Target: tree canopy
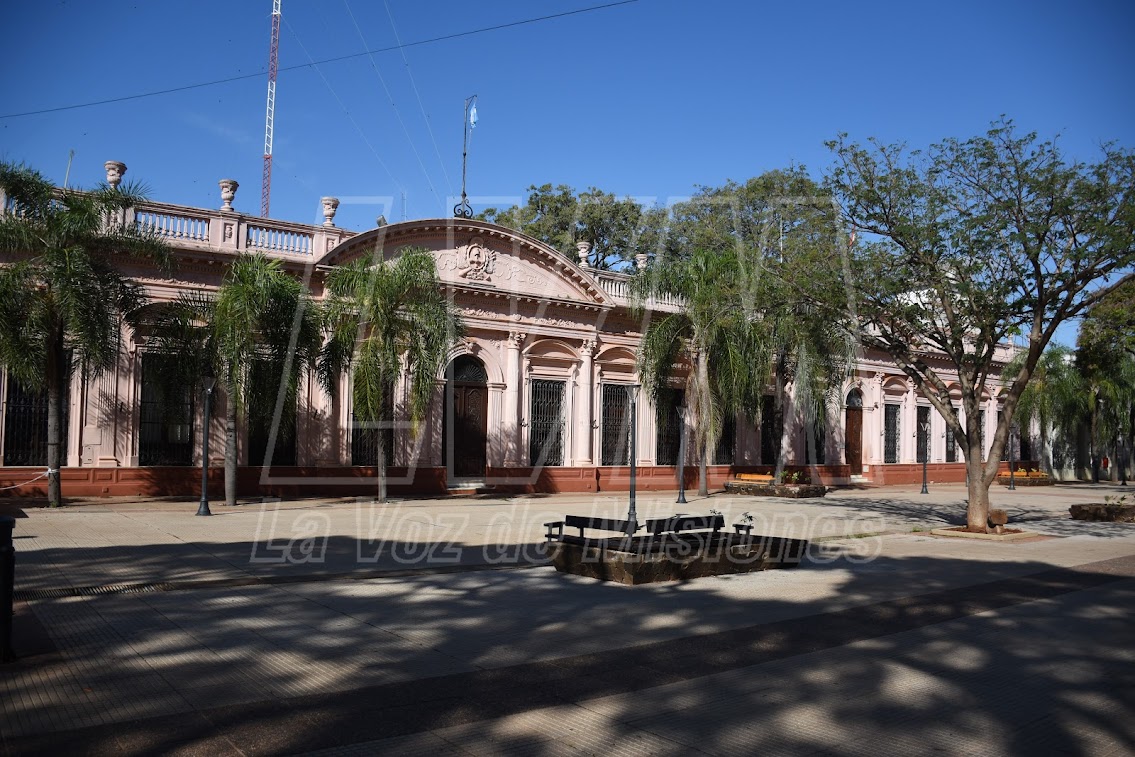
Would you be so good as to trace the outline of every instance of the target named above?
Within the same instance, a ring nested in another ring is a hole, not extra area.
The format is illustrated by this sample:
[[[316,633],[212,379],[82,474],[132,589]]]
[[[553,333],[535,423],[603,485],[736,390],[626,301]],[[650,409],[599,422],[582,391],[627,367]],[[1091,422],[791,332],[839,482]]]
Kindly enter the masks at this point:
[[[592,244],[590,263],[593,267],[607,270],[624,268],[633,262],[636,252],[657,249],[666,220],[666,211],[660,208],[647,208],[630,197],[621,199],[593,187],[577,195],[574,189],[566,185],[530,185],[526,204],[505,209],[488,208],[478,218],[514,229],[546,243],[573,261],[577,260],[576,243],[584,240]]]
[[[968,526],[973,529],[986,529],[989,484],[993,483],[1018,401],[1058,325],[1084,311],[1131,278],[1135,254],[1135,154],[1106,144],[1095,163],[1068,160],[1055,141],[1019,133],[1011,121],[997,121],[986,134],[965,140],[947,139],[923,152],[872,141],[865,147],[842,136],[829,144],[837,157],[826,184],[840,202],[846,222],[857,236],[846,252],[800,281],[806,286],[827,281],[818,302],[832,304],[833,283],[841,281],[848,294],[842,315],[864,346],[885,352],[915,383],[961,441],[970,479]],[[1002,396],[1004,413],[985,461],[979,434],[966,435],[966,429],[977,429],[982,395],[993,390],[988,377],[999,368],[1013,334],[1025,338],[1025,356]],[[963,427],[940,366],[957,371],[966,423]]]

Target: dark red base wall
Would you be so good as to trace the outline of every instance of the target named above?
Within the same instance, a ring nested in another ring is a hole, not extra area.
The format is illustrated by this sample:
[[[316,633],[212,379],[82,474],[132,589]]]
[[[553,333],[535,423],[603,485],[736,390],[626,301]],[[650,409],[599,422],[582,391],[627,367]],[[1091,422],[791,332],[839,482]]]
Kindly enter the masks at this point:
[[[376,468],[363,467],[274,467],[266,476],[260,467],[238,468],[238,492],[240,496],[310,497],[368,496],[377,492]],[[168,467],[92,468],[65,468],[60,472],[63,496],[159,496],[200,497],[201,470],[194,467]],[[549,467],[541,469],[525,468],[489,468],[484,482],[499,491],[515,493],[538,493],[628,491],[630,482],[630,467]],[[387,473],[389,494],[441,495],[448,492],[445,468],[390,468]],[[644,466],[636,469],[636,489],[643,491],[676,490],[678,483],[676,466]],[[770,473],[771,466],[708,466],[707,473],[709,489],[719,490],[736,473]],[[0,487],[14,486],[37,476],[42,468],[0,468]],[[825,466],[814,469],[788,465],[786,471],[810,471],[824,484],[848,476],[847,466]],[[40,479],[29,484],[0,492],[0,496],[23,498],[46,498],[46,479]],[[209,468],[209,486],[212,500],[224,497],[224,469],[216,466]],[[685,487],[693,491],[698,487],[698,467],[692,466],[684,468]]]
[[[864,475],[868,477],[874,485],[898,485],[921,484],[923,465],[919,464],[892,464],[864,466]],[[930,463],[926,465],[927,483],[964,483],[966,479],[965,463]],[[1037,461],[1016,461],[1013,466],[1015,470],[1036,469],[1038,465]],[[1000,471],[1008,473],[1010,464],[1003,460],[1000,464]]]

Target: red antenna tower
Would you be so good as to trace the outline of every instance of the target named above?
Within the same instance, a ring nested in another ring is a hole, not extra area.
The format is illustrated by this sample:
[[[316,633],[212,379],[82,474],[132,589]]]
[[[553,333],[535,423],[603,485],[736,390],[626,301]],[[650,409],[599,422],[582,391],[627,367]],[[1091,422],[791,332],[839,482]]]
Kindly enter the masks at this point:
[[[261,210],[260,215],[265,218],[269,216],[271,181],[275,96],[278,64],[278,52],[281,12],[281,0],[273,0],[273,9],[271,19],[271,40],[269,58],[268,82],[262,184]]]

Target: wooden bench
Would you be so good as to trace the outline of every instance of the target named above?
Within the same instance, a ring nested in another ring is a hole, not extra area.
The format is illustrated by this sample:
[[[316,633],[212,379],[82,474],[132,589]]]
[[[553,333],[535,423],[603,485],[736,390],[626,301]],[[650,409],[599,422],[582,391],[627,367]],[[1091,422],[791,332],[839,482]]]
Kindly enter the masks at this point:
[[[724,525],[724,519],[723,515],[695,516],[690,516],[674,516],[658,519],[647,520],[645,524],[647,533],[652,536],[658,536],[665,533],[674,533],[707,530],[716,535]]]
[[[568,515],[561,521],[548,522],[544,524],[546,531],[545,537],[548,542],[556,541],[585,545],[589,543],[589,539],[586,535],[586,529],[613,532],[624,535],[629,534],[629,523],[624,520]],[[578,529],[578,535],[564,534],[564,528],[573,528]]]
[[[735,476],[735,480],[754,483],[771,484],[773,483],[773,476],[770,474],[741,473]]]

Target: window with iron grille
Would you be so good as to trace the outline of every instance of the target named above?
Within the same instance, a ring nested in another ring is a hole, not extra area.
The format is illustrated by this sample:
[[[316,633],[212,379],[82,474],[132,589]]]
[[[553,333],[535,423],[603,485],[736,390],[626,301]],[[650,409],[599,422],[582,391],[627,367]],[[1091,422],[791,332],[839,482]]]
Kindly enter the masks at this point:
[[[769,465],[776,464],[779,454],[783,429],[781,419],[776,410],[775,398],[769,394],[763,397],[760,429],[761,459],[762,464]]]
[[[46,391],[34,392],[26,388],[9,375],[7,383],[4,413],[4,446],[3,465],[8,466],[47,466],[47,450],[48,400]],[[67,436],[69,421],[69,382],[64,386],[63,416],[61,420],[61,461],[66,462]]]
[[[656,409],[656,465],[676,465],[680,454],[681,436],[681,409],[684,404],[684,391],[680,389],[663,389],[659,393]]]
[[[616,465],[620,466],[629,464],[629,422],[631,385],[603,384],[601,394],[602,433],[601,438],[601,465],[608,466]]]
[[[1026,461],[1033,461],[1033,447],[1032,438],[1030,434],[1022,430],[1019,435],[1018,443],[1019,445],[1019,459]]]
[[[810,425],[811,431],[811,439],[806,439],[806,445],[805,456],[807,461],[812,464],[822,465],[826,464],[826,453],[827,431],[825,418],[820,417],[816,417]]]
[[[985,410],[979,410],[978,430],[978,434],[980,445],[980,456],[982,461],[985,461],[986,457],[985,439],[984,435],[985,427]]]
[[[715,449],[713,461],[715,465],[733,465],[735,460],[736,434],[736,421],[734,416],[727,413],[723,421],[721,433]]]
[[[177,356],[152,354],[142,356],[142,370],[139,437],[139,466],[189,466],[193,464],[193,426],[195,407],[195,386],[180,376],[176,366]]]
[[[955,432],[951,426],[947,425],[946,429],[945,446],[945,462],[950,463],[957,462],[957,442]]]
[[[999,459],[1002,461],[1008,460],[1009,456],[1009,449],[1014,440],[1010,436],[1005,445],[1003,445],[1002,451]],[[999,428],[1003,418],[1003,411],[999,409],[997,412],[997,425]]]
[[[529,439],[529,463],[534,466],[562,466],[564,457],[564,411],[565,383],[561,381],[533,379],[530,386]]]
[[[885,407],[884,427],[884,463],[898,463],[899,432],[899,419],[900,405],[887,403]]]
[[[917,409],[917,438],[916,461],[920,463],[929,461],[928,456],[930,437],[930,407],[920,405]]]
[[[253,364],[249,381],[254,393],[248,404],[248,465],[261,467],[267,460],[267,453],[281,380],[268,364],[259,361]],[[294,407],[282,409],[280,422],[276,435],[275,443],[270,463],[275,466],[292,466],[296,464],[296,415]]]
[[[365,422],[358,419],[352,409],[351,422],[351,465],[356,466],[378,466],[379,444],[383,444],[385,462],[387,466],[392,465],[393,437],[393,386],[385,393],[383,419],[370,422]]]

